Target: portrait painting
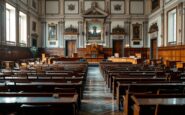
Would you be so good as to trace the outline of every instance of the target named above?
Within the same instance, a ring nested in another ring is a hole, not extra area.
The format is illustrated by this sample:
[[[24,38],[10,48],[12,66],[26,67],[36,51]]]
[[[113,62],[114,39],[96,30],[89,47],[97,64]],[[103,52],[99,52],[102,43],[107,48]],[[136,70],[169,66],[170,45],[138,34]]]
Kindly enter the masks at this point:
[[[87,22],[87,40],[90,41],[97,41],[102,39],[103,31],[103,26],[102,22],[96,21],[97,22],[91,21],[93,22]]]
[[[140,40],[141,38],[141,24],[135,23],[137,24],[133,24],[133,40]]]
[[[48,39],[51,40],[56,40],[57,38],[57,25],[55,24],[49,24],[48,27]]]

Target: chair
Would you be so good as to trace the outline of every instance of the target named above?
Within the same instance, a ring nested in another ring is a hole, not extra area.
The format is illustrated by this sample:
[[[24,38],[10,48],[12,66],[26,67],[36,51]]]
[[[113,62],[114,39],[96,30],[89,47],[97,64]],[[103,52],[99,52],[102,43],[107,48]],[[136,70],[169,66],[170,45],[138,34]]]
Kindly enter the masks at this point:
[[[36,105],[22,104],[21,107],[20,111],[21,115],[51,115],[51,110],[50,112],[51,105]]]

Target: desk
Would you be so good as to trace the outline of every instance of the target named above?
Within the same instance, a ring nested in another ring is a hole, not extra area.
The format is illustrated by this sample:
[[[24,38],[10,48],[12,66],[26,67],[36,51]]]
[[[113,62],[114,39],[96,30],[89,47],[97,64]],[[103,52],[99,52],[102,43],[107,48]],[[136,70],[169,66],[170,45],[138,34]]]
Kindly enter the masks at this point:
[[[132,64],[136,64],[140,63],[140,59],[136,58],[125,57],[121,58],[111,58],[111,57],[107,59],[113,62],[131,62]]]

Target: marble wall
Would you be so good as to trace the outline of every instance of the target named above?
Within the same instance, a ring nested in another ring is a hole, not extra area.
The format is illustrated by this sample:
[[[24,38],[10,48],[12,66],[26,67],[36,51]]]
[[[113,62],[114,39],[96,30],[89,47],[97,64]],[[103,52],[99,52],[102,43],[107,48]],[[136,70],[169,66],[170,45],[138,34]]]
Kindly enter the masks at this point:
[[[42,18],[45,22],[45,28],[42,34],[44,40],[43,47],[56,47],[65,48],[65,39],[70,35],[66,35],[64,30],[71,25],[79,31],[76,34],[77,44],[77,48],[84,48],[89,43],[87,35],[88,34],[87,29],[88,26],[87,23],[90,20],[101,20],[103,17],[102,39],[98,41],[99,40],[91,40],[90,43],[96,42],[102,45],[107,48],[112,48],[112,39],[123,39],[124,47],[145,47],[144,42],[147,37],[146,32],[148,27],[143,24],[147,23],[148,17],[147,18],[148,12],[145,12],[148,8],[145,0],[141,0],[137,1],[133,0],[97,0],[96,2],[93,0],[56,0],[54,1],[50,0],[46,0],[48,1],[43,0],[40,4],[46,4],[39,10],[46,10],[46,14],[43,14]],[[55,45],[51,45],[48,36],[48,26],[52,23],[57,24],[57,39],[53,42],[56,42]],[[140,23],[140,37],[139,44],[133,44],[132,35],[133,33],[132,28],[132,24],[136,23]],[[118,26],[125,28],[125,35],[112,35],[112,29]],[[54,9],[50,8],[54,6]],[[137,5],[137,10],[136,8]]]
[[[185,4],[184,0],[158,0],[158,6],[152,10],[152,4],[150,0],[85,0],[0,0],[0,40],[4,42],[6,37],[5,8],[5,4],[6,2],[10,4],[16,8],[16,12],[21,11],[26,13],[28,17],[28,46],[32,46],[32,39],[36,39],[38,47],[49,48],[65,48],[65,44],[66,40],[76,40],[76,48],[85,48],[87,44],[90,44],[95,42],[99,44],[104,46],[104,48],[112,48],[112,41],[116,39],[123,39],[123,48],[129,47],[136,48],[149,48],[150,46],[151,39],[157,38],[157,47],[168,47],[167,38],[168,27],[167,22],[167,14],[172,8],[177,8],[177,45],[184,45],[185,41]],[[88,33],[88,22],[101,22],[101,38],[97,40],[89,40]],[[158,26],[158,31],[154,33],[149,34],[149,28],[156,22]],[[124,28],[125,34],[115,33],[111,31],[119,25],[119,27]],[[140,39],[135,39],[134,30],[134,25],[138,25],[139,31],[138,38]],[[55,28],[52,39],[50,39],[50,25],[55,25],[54,29]],[[66,29],[70,28],[77,29],[77,32],[66,32]],[[16,29],[17,36],[15,41],[19,41],[19,29]],[[18,16],[16,16],[16,17],[18,21]]]

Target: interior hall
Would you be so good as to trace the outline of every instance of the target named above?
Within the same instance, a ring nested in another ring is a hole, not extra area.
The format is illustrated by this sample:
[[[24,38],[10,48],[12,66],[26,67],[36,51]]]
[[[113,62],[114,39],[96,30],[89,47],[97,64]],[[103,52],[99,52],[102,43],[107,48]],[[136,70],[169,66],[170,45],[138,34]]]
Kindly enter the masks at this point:
[[[176,115],[185,115],[185,0],[0,0],[0,115]]]

